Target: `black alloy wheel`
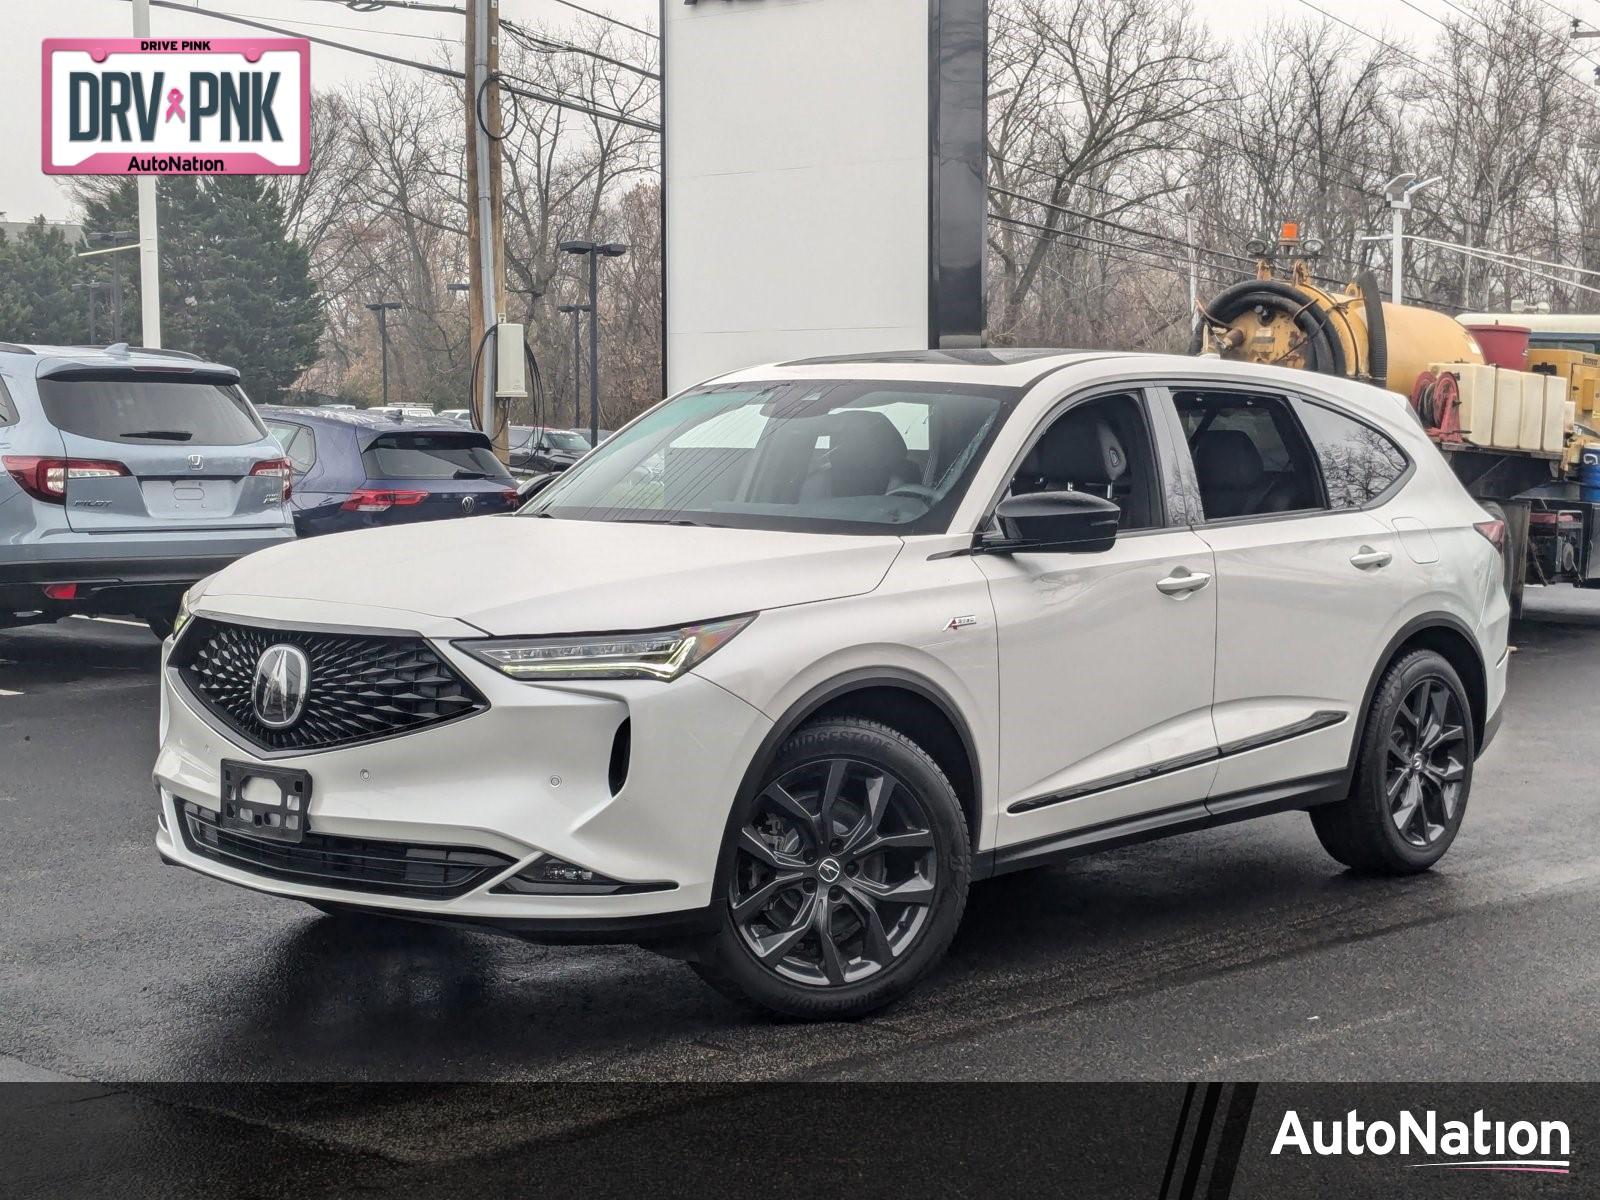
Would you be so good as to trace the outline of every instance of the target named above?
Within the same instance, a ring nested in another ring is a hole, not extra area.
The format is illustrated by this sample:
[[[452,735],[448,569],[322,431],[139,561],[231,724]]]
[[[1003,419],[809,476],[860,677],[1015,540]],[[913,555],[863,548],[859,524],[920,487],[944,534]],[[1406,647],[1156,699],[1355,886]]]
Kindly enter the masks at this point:
[[[1358,871],[1397,875],[1425,871],[1442,857],[1460,830],[1469,796],[1476,745],[1475,729],[1466,690],[1452,665],[1434,650],[1413,650],[1389,665],[1378,684],[1365,717],[1351,790],[1346,799],[1310,809],[1312,825],[1323,846],[1336,860]]]
[[[1442,680],[1431,677],[1417,682],[1401,701],[1390,729],[1385,784],[1392,819],[1402,838],[1415,847],[1426,849],[1451,829],[1466,773],[1467,721],[1459,701]]]
[[[791,769],[762,790],[735,843],[736,863],[729,900],[733,918],[748,949],[764,967],[795,983],[831,986],[860,981],[893,965],[925,928],[938,874],[931,823],[920,797],[880,765],[842,757],[819,759]]]
[[[843,715],[804,726],[784,743],[750,799],[740,804],[730,818],[720,868],[719,929],[691,955],[691,965],[705,980],[728,995],[788,1016],[839,1020],[863,1015],[899,997],[943,955],[960,921],[970,876],[970,847],[966,817],[952,785],[930,756],[905,733],[863,718]]]

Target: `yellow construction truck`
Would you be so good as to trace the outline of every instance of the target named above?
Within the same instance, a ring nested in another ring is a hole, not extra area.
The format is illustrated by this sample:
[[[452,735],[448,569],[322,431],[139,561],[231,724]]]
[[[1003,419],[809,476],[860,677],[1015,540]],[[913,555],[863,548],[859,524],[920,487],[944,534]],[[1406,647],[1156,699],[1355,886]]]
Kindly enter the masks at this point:
[[[1514,611],[1519,611],[1525,584],[1567,583],[1600,588],[1600,369],[1600,314],[1472,313],[1455,317],[1427,308],[1383,302],[1370,272],[1344,285],[1319,278],[1294,226],[1287,224],[1271,252],[1260,245],[1257,278],[1241,281],[1198,305],[1192,352],[1347,376],[1402,395],[1470,493],[1506,523],[1507,584]]]

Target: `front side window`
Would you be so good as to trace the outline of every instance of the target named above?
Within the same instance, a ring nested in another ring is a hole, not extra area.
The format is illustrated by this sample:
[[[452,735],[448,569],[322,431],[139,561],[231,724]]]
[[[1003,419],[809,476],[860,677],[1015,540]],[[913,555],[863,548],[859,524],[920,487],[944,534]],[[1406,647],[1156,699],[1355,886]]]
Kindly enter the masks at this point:
[[[1406,457],[1390,438],[1371,426],[1322,405],[1307,401],[1295,400],[1295,408],[1313,444],[1320,464],[1329,506],[1335,509],[1361,508],[1378,499],[1403,475],[1409,465]]]
[[[235,385],[189,379],[154,379],[130,378],[111,373],[84,372],[40,379],[38,389],[46,416],[58,430],[101,441],[140,444],[180,442],[200,446],[234,446],[254,443],[266,435],[244,394]]]
[[[362,451],[363,466],[368,480],[473,479],[510,480],[510,475],[495,456],[487,438],[480,434],[424,433],[391,433],[379,436]]]
[[[1260,394],[1181,390],[1173,394],[1192,456],[1206,521],[1317,510],[1324,508],[1315,458],[1285,398]]]
[[[1119,531],[1155,528],[1163,524],[1156,460],[1140,399],[1133,394],[1121,393],[1085,400],[1054,419],[1020,462],[1009,488],[1009,495],[1043,491],[1075,490],[1098,495],[1119,504]]]
[[[525,515],[587,520],[658,522],[843,533],[924,533],[944,530],[985,449],[1014,404],[1017,389],[924,382],[840,380],[783,380],[702,387],[672,399],[590,453],[523,511]]]

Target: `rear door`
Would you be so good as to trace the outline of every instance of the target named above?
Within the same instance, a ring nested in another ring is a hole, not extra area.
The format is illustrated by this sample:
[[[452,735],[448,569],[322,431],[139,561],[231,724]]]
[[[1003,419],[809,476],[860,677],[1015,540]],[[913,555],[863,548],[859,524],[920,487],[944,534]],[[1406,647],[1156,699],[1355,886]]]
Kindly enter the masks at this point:
[[[383,523],[399,523],[512,511],[517,506],[515,482],[494,454],[488,437],[477,431],[414,430],[378,432],[363,448],[361,456],[368,490],[394,493],[381,510]]]
[[[44,414],[60,433],[66,457],[79,463],[70,471],[65,508],[70,528],[86,533],[171,532],[281,527],[285,522],[281,475],[256,473],[259,464],[279,456],[233,376],[192,370],[130,368],[70,369],[39,377],[38,388]]]
[[[1402,453],[1379,431],[1322,405],[1275,390],[1226,386],[1173,387],[1171,393],[1195,471],[1204,520],[1195,530],[1214,552],[1217,583],[1216,679],[1213,714],[1219,745],[1218,769],[1208,807],[1218,812],[1331,786],[1339,780],[1355,738],[1365,689],[1403,603],[1410,565],[1393,532],[1366,510],[1402,480],[1410,466]]]

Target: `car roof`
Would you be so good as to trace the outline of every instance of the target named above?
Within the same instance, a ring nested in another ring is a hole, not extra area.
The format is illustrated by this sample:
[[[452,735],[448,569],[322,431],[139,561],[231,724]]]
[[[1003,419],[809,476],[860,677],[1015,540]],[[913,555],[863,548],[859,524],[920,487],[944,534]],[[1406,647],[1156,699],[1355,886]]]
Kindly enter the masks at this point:
[[[765,364],[727,373],[705,382],[719,384],[775,379],[840,378],[892,381],[959,382],[1024,388],[1043,375],[1076,362],[1111,357],[1113,352],[1050,348],[1021,348],[1005,347],[882,351],[803,358]]]
[[[13,367],[21,367],[28,359],[36,362],[39,374],[49,374],[51,369],[67,365],[80,365],[85,367],[122,368],[133,366],[156,367],[228,373],[237,377],[237,369],[226,364],[207,361],[195,354],[184,351],[117,344],[109,346],[73,346],[69,345],[0,343],[0,357],[9,358]]]
[[[344,427],[363,433],[411,432],[460,434],[478,432],[470,429],[464,430],[459,422],[443,418],[398,418],[389,414],[366,410],[334,410],[312,407],[262,405],[258,407],[264,417],[278,416],[330,426]]]

